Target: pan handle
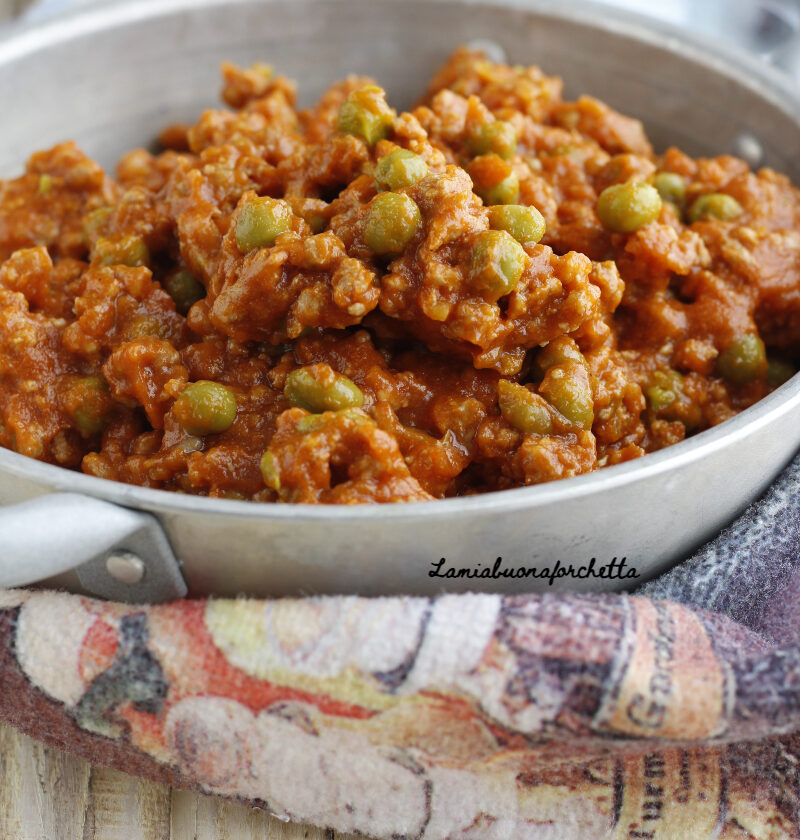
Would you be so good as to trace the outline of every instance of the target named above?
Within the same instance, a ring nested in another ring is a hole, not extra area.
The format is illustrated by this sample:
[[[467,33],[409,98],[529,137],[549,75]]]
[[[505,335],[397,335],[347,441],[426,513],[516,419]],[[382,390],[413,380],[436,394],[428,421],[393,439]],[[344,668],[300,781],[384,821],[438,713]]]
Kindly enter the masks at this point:
[[[14,505],[0,508],[0,587],[28,586],[74,569],[84,590],[102,597],[134,603],[157,602],[185,596],[187,589],[171,546],[159,522],[154,516],[76,493],[55,493]]]

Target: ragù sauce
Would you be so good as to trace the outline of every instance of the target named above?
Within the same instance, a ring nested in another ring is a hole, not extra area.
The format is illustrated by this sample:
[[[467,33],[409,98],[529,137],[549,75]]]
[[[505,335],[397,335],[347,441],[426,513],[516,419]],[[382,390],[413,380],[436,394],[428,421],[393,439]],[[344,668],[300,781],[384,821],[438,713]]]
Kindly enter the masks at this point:
[[[113,179],[70,142],[31,156],[24,175],[0,185],[0,444],[30,457],[111,480],[205,496],[296,503],[362,503],[424,500],[492,491],[561,479],[640,457],[716,425],[759,400],[792,375],[800,341],[800,194],[784,176],[727,155],[694,160],[674,147],[656,156],[640,123],[588,96],[564,102],[561,82],[536,69],[493,64],[479,54],[459,49],[436,76],[418,108],[398,114],[372,79],[352,77],[330,89],[312,110],[297,110],[293,84],[264,66],[223,66],[225,110],[207,110],[195,125],[164,130],[160,155],[136,149],[122,158]]]

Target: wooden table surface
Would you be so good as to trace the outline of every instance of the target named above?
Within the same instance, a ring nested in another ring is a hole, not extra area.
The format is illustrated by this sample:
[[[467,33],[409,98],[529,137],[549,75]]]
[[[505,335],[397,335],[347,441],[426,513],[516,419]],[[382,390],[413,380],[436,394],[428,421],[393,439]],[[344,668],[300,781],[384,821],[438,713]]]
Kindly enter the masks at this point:
[[[0,725],[0,839],[5,840],[356,840],[352,836],[295,824],[284,823],[263,813],[216,797],[175,790],[111,770],[92,766],[86,762],[38,743],[8,727]]]

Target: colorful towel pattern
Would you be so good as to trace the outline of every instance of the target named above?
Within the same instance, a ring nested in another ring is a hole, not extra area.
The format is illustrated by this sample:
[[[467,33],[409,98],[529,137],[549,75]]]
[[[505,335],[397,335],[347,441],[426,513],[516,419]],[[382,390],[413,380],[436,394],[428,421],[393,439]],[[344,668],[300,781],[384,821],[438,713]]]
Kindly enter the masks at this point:
[[[40,738],[54,741],[93,759],[142,772],[178,784],[251,801],[281,816],[377,837],[440,838],[796,838],[800,805],[800,738],[781,735],[794,729],[800,689],[800,660],[794,650],[782,649],[725,618],[669,602],[619,596],[526,596],[468,595],[419,598],[186,601],[143,609],[48,592],[5,591],[1,596],[0,716]]]
[[[800,456],[759,501],[709,545],[636,595],[444,595],[434,599],[333,597],[290,600],[188,600],[150,607],[129,606],[47,591],[0,590],[0,718],[28,733],[100,763],[171,784],[237,798],[291,819],[380,838],[487,840],[780,840],[800,837]]]

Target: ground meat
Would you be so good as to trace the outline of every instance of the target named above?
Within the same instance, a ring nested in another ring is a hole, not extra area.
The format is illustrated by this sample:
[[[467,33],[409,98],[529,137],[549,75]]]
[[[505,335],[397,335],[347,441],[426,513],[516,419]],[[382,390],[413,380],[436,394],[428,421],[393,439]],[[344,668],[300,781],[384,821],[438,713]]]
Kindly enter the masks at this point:
[[[291,502],[352,504],[370,502],[419,501],[432,499],[411,475],[395,439],[360,410],[324,413],[312,415],[299,408],[293,408],[279,415],[276,432],[265,455],[268,465],[264,469],[268,483],[283,501]]]
[[[72,143],[63,143],[48,151],[36,153],[29,159],[25,174],[16,179],[2,182],[0,186],[0,256],[5,259],[18,249],[39,246],[47,247],[54,259],[63,256],[82,258],[87,252],[83,223],[87,212],[110,204],[117,198],[118,188],[104,173],[100,166],[88,158]]]
[[[297,219],[297,229],[281,236],[272,248],[260,248],[242,256],[231,230],[223,241],[217,275],[221,284],[219,294],[213,300],[210,317],[218,331],[240,340],[269,341],[275,344],[298,337],[308,327],[343,329],[360,323],[365,315],[377,306],[380,293],[376,275],[359,260],[349,257],[341,240],[332,231],[313,236],[301,219]]]
[[[722,422],[763,397],[794,372],[800,349],[800,192],[782,175],[727,155],[694,159],[674,147],[656,156],[641,124],[587,95],[565,102],[560,81],[535,68],[495,64],[479,53],[461,48],[440,71],[414,109],[398,113],[372,78],[352,76],[330,88],[312,108],[297,110],[294,85],[262,63],[246,69],[222,65],[224,109],[207,109],[194,124],[165,127],[160,154],[135,148],[120,160],[113,179],[70,142],[31,156],[23,176],[0,183],[0,446],[107,479],[184,493],[274,503],[359,503],[419,501],[505,489],[566,478],[640,457]]]

